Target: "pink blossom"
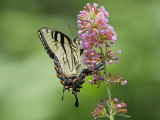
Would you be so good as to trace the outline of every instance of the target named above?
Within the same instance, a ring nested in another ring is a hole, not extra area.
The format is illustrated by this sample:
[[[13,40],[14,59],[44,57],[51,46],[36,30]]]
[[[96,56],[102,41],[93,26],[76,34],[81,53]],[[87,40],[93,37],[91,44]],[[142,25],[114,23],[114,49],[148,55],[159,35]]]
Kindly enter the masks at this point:
[[[118,99],[116,98],[113,99],[115,100],[113,101],[118,102]]]

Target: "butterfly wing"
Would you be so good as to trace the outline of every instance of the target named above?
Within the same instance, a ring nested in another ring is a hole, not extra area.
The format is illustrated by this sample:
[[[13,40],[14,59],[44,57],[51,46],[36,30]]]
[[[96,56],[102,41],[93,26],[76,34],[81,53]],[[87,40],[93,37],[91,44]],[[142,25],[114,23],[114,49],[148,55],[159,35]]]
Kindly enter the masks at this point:
[[[64,51],[65,51],[64,45],[66,44],[71,45],[72,43],[72,42],[69,37],[59,31],[50,29],[45,27],[41,28],[38,32],[38,35],[46,51],[53,60],[54,58],[54,56],[55,52],[59,49],[57,48],[63,47]]]
[[[73,52],[73,48],[75,51],[79,51],[76,49],[79,49],[77,45],[78,44],[73,43],[69,37],[62,33],[56,30],[54,30],[47,28],[42,28],[38,31],[38,35],[41,40],[44,47],[46,51],[50,57],[50,58],[54,59],[55,69],[57,73],[57,76],[60,80],[64,87],[64,90],[67,89],[73,88],[73,94],[75,95],[76,99],[76,106],[78,106],[78,102],[76,90],[77,86],[77,79],[76,70]]]
[[[73,58],[71,45],[72,43],[71,39],[67,36],[64,34],[56,30],[54,30],[47,28],[43,27],[45,28],[41,28],[38,32],[39,37],[41,40],[44,47],[46,51],[50,57],[50,58],[55,59],[55,55],[56,56],[58,63],[59,61],[60,66],[56,66],[59,67],[61,66],[62,70],[61,72],[65,72],[63,73],[67,76],[69,76],[69,73],[73,74],[74,72],[75,74],[74,64],[72,58]]]
[[[74,55],[76,59],[75,58],[76,65],[75,63],[76,69],[76,73],[78,77],[79,86],[76,87],[80,88],[83,86],[81,86],[85,81],[85,76],[92,75],[93,73],[93,71],[89,70],[85,64],[84,66],[83,59],[84,54],[83,56],[84,50],[82,49],[81,48],[78,52],[79,55],[77,56],[75,52]],[[103,70],[104,68],[104,64],[102,62],[98,62],[100,63],[97,63],[94,69],[94,71],[99,70]]]

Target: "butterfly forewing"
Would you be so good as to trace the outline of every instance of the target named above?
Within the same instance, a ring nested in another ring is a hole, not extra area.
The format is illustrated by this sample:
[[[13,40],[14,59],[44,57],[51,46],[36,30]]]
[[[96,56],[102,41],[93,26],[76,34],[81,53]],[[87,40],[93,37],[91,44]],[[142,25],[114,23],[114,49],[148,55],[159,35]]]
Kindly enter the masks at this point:
[[[71,82],[72,78],[74,81],[75,83],[75,79],[74,78],[77,78],[76,74],[76,70],[73,51],[73,48],[76,52],[78,48],[79,49],[77,45],[72,42],[70,38],[61,32],[56,30],[54,30],[44,27],[45,28],[41,28],[38,32],[39,37],[41,40],[43,44],[45,49],[49,55],[52,59],[55,59],[55,55],[57,59],[55,63],[55,68],[57,72],[59,78],[62,79],[61,77],[64,75],[66,79],[67,87]],[[75,77],[73,77],[72,76],[76,76]],[[62,69],[57,69],[60,68]],[[62,71],[57,71],[60,70]],[[70,78],[72,77],[71,79]]]
[[[69,37],[62,33],[56,30],[54,30],[47,28],[43,27],[45,28],[41,28],[38,32],[39,37],[41,40],[43,44],[45,49],[49,55],[52,59],[54,58],[54,54],[58,49],[59,48],[63,46],[65,44],[69,44],[67,45],[71,44],[72,41],[71,41]]]

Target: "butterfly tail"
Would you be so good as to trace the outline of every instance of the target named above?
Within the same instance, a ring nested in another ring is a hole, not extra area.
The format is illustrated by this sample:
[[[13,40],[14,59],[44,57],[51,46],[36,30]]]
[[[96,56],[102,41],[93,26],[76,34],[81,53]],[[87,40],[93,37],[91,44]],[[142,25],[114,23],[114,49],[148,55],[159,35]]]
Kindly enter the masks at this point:
[[[75,92],[74,95],[76,99],[75,106],[78,107],[79,105],[77,94],[77,92]]]

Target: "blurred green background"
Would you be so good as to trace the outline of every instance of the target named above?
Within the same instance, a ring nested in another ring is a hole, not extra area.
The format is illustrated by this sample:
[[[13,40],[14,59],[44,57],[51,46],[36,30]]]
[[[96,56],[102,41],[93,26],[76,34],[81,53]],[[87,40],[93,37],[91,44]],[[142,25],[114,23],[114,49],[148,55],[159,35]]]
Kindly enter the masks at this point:
[[[133,116],[129,118],[116,117],[116,120],[160,120],[160,105],[159,101],[160,97],[160,45],[160,0],[107,0],[103,1],[97,0],[92,1],[82,0],[77,1],[75,0],[1,0],[0,3],[0,120],[80,120],[92,120],[93,118],[91,114],[90,114],[99,102],[99,99],[107,97],[106,89],[104,85],[103,85],[98,89],[87,82],[87,78],[82,90],[78,94],[80,105],[77,109],[74,105],[75,99],[71,92],[65,92],[65,97],[63,102],[61,101],[62,93],[62,86],[58,78],[56,77],[53,62],[46,53],[37,35],[38,29],[45,26],[62,31],[70,37],[73,38],[67,25],[70,25],[75,36],[77,36],[77,15],[89,1],[92,5],[95,1],[99,6],[103,5],[110,14],[109,21],[110,25],[113,26],[118,36],[118,39],[112,47],[113,52],[119,49],[123,50],[119,57],[119,63],[116,65],[113,64],[108,67],[109,72],[118,73],[126,79],[128,80],[128,84],[124,86],[113,85],[111,89],[112,93],[112,97],[117,97],[120,101],[123,100],[128,106],[128,115]],[[103,117],[99,120],[105,120]]]

